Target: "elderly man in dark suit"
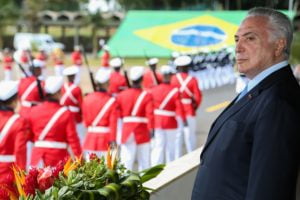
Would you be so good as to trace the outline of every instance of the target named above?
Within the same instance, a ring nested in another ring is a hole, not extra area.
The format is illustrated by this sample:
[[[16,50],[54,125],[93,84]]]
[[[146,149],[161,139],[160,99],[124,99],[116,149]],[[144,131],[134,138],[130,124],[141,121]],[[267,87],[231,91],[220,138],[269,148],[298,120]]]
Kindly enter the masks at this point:
[[[235,36],[236,46],[236,59],[239,72],[244,74],[250,79],[244,91],[240,93],[215,121],[212,126],[205,145],[200,157],[200,167],[196,178],[192,195],[192,200],[294,200],[298,166],[300,155],[300,88],[287,61],[290,53],[290,48],[293,36],[291,23],[287,17],[280,12],[267,8],[255,8],[250,10],[240,26]]]

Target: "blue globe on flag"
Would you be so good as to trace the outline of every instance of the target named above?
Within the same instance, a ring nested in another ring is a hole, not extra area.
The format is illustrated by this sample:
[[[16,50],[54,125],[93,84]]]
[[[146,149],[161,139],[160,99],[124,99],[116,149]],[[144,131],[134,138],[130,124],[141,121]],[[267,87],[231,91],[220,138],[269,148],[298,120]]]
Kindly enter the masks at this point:
[[[210,45],[215,45],[222,42],[226,39],[226,33],[222,30],[219,28],[215,26],[203,25],[195,25],[186,27],[173,31],[173,32],[171,36],[171,40],[174,44],[183,46],[192,47],[202,47]]]

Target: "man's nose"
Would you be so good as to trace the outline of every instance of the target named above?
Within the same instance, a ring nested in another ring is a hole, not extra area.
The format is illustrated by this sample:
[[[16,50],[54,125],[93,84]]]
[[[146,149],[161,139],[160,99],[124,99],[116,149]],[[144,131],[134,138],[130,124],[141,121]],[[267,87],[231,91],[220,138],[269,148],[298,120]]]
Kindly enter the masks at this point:
[[[242,52],[244,48],[243,47],[242,41],[240,40],[236,42],[235,52],[238,53]]]

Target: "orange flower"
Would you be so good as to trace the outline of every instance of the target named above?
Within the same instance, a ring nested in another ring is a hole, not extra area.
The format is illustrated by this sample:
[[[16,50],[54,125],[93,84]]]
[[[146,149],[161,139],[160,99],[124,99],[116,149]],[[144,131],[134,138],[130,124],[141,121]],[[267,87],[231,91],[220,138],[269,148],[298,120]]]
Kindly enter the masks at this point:
[[[64,166],[64,170],[63,171],[66,176],[67,176],[69,172],[75,169],[80,165],[82,160],[82,156],[79,157],[81,158],[75,158],[75,161],[73,161],[70,157]]]
[[[12,167],[14,174],[15,178],[18,192],[19,192],[20,197],[24,197],[25,199],[26,195],[24,191],[23,187],[25,183],[25,175],[24,171],[22,171],[19,167],[15,166],[13,166],[13,169]]]

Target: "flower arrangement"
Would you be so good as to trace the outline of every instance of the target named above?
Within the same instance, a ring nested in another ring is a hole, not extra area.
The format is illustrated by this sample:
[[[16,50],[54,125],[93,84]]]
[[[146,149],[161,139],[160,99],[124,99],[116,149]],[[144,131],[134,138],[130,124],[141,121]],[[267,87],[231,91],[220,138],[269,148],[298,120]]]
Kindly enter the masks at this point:
[[[143,183],[157,176],[163,169],[165,165],[158,165],[141,172],[136,173],[126,169],[119,161],[117,158],[117,150],[109,150],[106,157],[99,158],[95,154],[91,154],[89,162],[88,162],[81,158],[64,160],[59,162],[55,167],[47,167],[39,169],[35,168],[30,169],[27,174],[15,166],[13,168],[15,179],[13,187],[8,184],[4,184],[0,185],[0,199],[6,200],[65,200],[93,199],[106,200],[146,200],[150,198],[150,188],[143,187]]]

